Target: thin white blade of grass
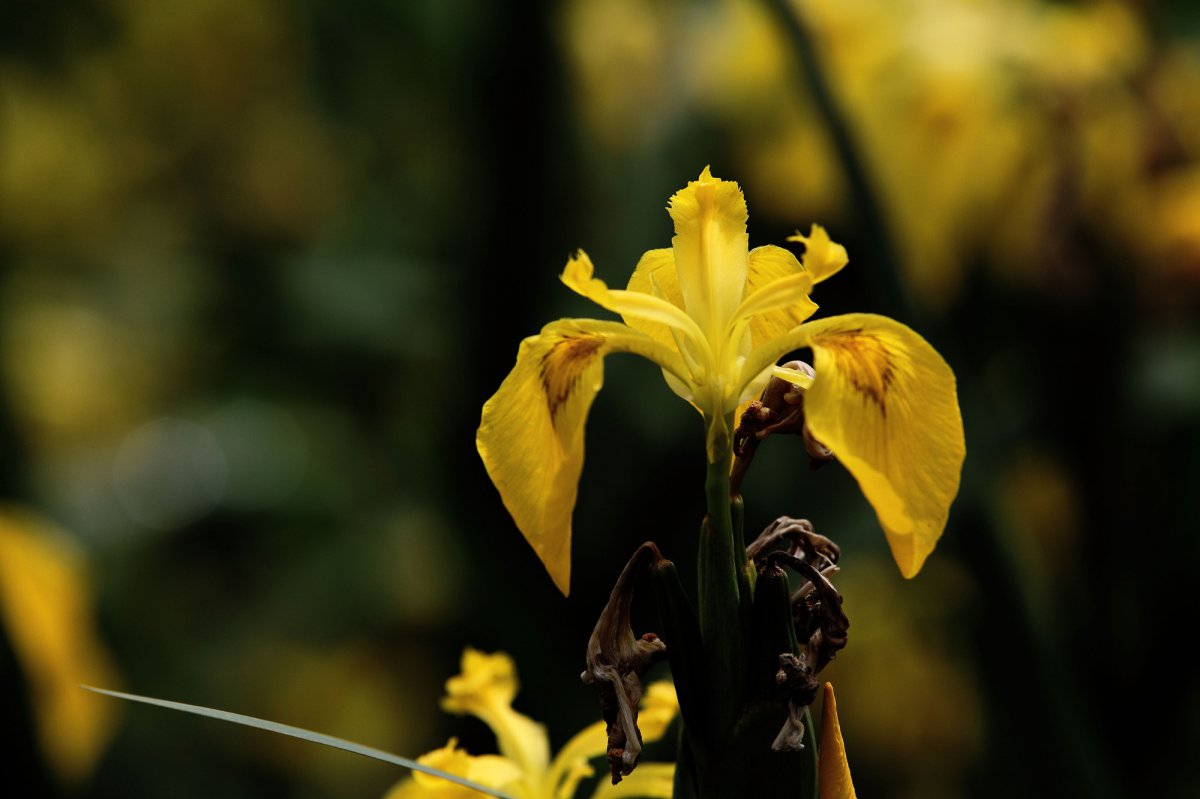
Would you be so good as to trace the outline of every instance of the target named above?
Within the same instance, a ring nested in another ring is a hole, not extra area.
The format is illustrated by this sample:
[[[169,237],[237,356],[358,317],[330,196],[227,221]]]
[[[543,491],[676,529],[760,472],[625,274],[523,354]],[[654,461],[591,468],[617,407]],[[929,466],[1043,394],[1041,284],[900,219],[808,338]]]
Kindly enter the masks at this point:
[[[165,708],[251,727],[343,750],[438,777],[499,799],[514,799],[510,795],[455,775],[385,751],[301,728],[217,709],[131,694],[83,685],[83,689],[116,698]]]

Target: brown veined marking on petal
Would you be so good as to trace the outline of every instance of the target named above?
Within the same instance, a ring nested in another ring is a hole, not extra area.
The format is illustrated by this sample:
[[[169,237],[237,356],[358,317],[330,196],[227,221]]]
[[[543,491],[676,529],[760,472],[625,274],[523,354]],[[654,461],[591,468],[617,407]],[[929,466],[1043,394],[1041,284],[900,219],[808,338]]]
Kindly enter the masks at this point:
[[[594,335],[582,335],[575,337],[567,337],[557,342],[543,356],[540,371],[540,377],[546,396],[547,406],[552,422],[556,420],[557,413],[570,397],[581,374],[603,343],[603,337]]]
[[[898,367],[893,358],[893,354],[877,335],[865,332],[860,328],[827,332],[819,337],[818,342],[838,363],[838,371],[846,375],[853,387],[865,398],[876,404],[884,420],[887,416],[887,399],[888,389],[896,378]]]

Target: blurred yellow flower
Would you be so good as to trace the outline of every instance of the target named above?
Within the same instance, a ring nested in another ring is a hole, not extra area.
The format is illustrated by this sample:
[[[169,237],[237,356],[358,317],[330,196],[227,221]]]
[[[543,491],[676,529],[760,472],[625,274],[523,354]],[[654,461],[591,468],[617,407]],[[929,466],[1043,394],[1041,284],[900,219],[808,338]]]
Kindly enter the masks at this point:
[[[487,654],[468,648],[461,659],[462,673],[448,680],[442,707],[449,712],[473,715],[486,722],[496,735],[500,755],[472,755],[459,748],[454,738],[446,746],[423,755],[417,761],[505,792],[518,799],[572,799],[580,782],[596,773],[588,761],[605,756],[607,738],[604,722],[597,722],[576,735],[551,760],[545,727],[510,707],[518,688],[513,660],[503,653]],[[617,787],[602,781],[593,794],[593,799],[616,799],[620,797],[671,797],[675,765],[667,763],[643,763]],[[679,710],[674,687],[668,682],[651,683],[643,698],[640,721],[644,742],[659,740]],[[474,799],[479,793],[427,774],[416,773],[397,784],[384,799]]]
[[[889,221],[906,280],[916,299],[937,310],[956,299],[969,267],[990,261],[1005,279],[1053,286],[1056,278],[1046,259],[1065,229],[1077,226],[1136,255],[1136,277],[1153,280],[1200,272],[1193,195],[1181,198],[1179,182],[1199,165],[1196,42],[1177,35],[1152,35],[1146,14],[1120,0],[1065,3],[1042,0],[789,0],[811,32],[816,55],[846,119]],[[563,17],[589,23],[564,25],[564,46],[574,79],[579,116],[593,140],[614,155],[635,146],[662,147],[690,111],[730,131],[731,147],[760,198],[759,210],[781,220],[813,215],[829,218],[843,208],[846,188],[825,122],[802,83],[792,47],[766,4],[719,0],[681,12],[681,3],[664,0],[622,0],[623,20],[655,15],[640,35],[652,40],[655,52],[684,54],[666,62],[628,57],[627,35],[614,14],[601,12],[609,0],[569,0]]]
[[[714,463],[729,450],[733,416],[740,404],[757,395],[773,372],[795,380],[795,374],[774,368],[778,358],[805,346],[814,350],[818,375],[807,390],[806,417],[810,432],[832,450],[855,477],[875,509],[902,573],[914,576],[940,536],[957,489],[965,450],[954,375],[942,358],[916,332],[884,316],[853,314],[804,323],[818,309],[809,297],[813,285],[833,275],[848,263],[847,253],[818,226],[792,239],[806,245],[803,264],[790,251],[771,245],[748,250],[746,201],[737,183],[714,178],[707,169],[671,198],[669,211],[676,229],[671,248],[649,250],[640,260],[625,290],[612,290],[593,275],[592,261],[581,251],[568,262],[561,279],[571,289],[624,318],[625,324],[584,319],[559,319],[521,343],[515,367],[483,409],[476,446],[512,517],[564,595],[569,591],[571,519],[583,462],[585,417],[603,381],[602,357],[614,351],[638,353],[660,365],[669,387],[699,410],[705,419],[708,459]]]
[[[58,530],[27,513],[8,508],[0,510],[0,620],[9,638],[31,696],[36,731],[47,760],[69,784],[84,779],[95,764],[114,729],[114,706],[80,690],[80,683],[116,685],[115,670],[95,631],[83,557]]]

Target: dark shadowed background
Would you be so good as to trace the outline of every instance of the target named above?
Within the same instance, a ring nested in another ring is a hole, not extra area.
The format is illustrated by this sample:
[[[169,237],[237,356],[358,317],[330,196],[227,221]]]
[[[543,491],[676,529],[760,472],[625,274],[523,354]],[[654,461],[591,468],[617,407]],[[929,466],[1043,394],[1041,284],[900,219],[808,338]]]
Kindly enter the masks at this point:
[[[927,336],[957,372],[968,447],[962,490],[939,548],[914,582],[900,579],[870,508],[840,466],[810,472],[799,442],[769,441],[745,486],[751,530],[783,514],[806,517],[840,543],[851,643],[830,670],[858,792],[871,797],[1190,796],[1200,793],[1200,675],[1184,651],[1195,621],[1200,509],[1200,17],[1190,2],[1069,3],[950,0],[804,0],[798,4],[883,222],[866,215],[796,50],[764,3],[590,0],[539,3],[233,0],[0,2],[0,381],[0,777],[21,797],[380,797],[401,773],[389,766],[236,727],[83,695],[79,681],[259,715],[415,756],[456,737],[473,753],[495,751],[483,723],[440,713],[437,700],[465,645],[513,654],[523,681],[516,708],[547,725],[555,747],[597,717],[595,697],[578,682],[590,629],[628,555],[651,537],[690,575],[704,499],[701,418],[667,389],[653,364],[617,355],[592,412],[575,524],[572,596],[561,598],[506,514],[473,449],[480,407],[512,366],[520,339],[561,315],[609,317],[557,282],[568,254],[583,246],[609,285],[622,285],[643,251],[670,244],[666,199],[706,166],[745,189],[752,246],[775,243],[817,221],[850,250],[850,266],[813,295],[824,313],[889,313]],[[645,607],[639,633],[657,624]]]

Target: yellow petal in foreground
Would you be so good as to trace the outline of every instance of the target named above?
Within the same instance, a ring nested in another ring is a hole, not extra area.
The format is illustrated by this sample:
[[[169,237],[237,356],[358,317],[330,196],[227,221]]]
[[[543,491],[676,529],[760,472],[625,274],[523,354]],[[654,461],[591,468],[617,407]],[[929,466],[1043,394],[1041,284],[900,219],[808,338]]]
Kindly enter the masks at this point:
[[[625,776],[619,784],[614,786],[605,781],[601,782],[592,795],[592,799],[632,799],[639,797],[650,799],[670,799],[673,795],[674,773],[674,765],[665,763],[641,763],[632,774]]]
[[[824,689],[824,698],[819,745],[819,761],[818,770],[820,799],[857,799],[853,785],[837,715],[836,704],[833,687],[830,683],[826,683]]]
[[[447,680],[442,708],[451,712],[473,714],[485,721],[496,735],[502,755],[475,756],[457,748],[456,740],[417,759],[422,763],[505,792],[518,799],[570,799],[576,795],[580,782],[596,773],[590,762],[605,755],[608,741],[605,722],[599,720],[573,737],[551,762],[547,762],[545,732],[543,726],[510,708],[518,687],[515,664],[505,653],[487,654],[470,648],[463,652],[461,673]],[[596,797],[670,797],[675,765],[668,763],[643,763],[617,787],[603,786],[596,789]],[[679,711],[675,689],[668,681],[650,684],[642,699],[643,741],[648,743],[660,738]],[[404,777],[384,799],[467,799],[479,793],[428,774],[414,773]]]
[[[500,756],[492,755],[474,756],[457,747],[457,740],[452,738],[445,747],[432,751],[418,758],[420,763],[492,788],[503,790],[522,779],[523,774],[517,765]],[[385,795],[384,799],[477,799],[482,795],[477,791],[423,772],[413,772],[410,778],[399,782]]]
[[[82,557],[60,531],[28,514],[6,509],[0,512],[0,617],[30,692],[38,737],[48,761],[67,782],[78,782],[86,776],[95,763],[113,730],[113,705],[99,701],[79,688],[80,684],[116,685],[114,670],[96,635]]]
[[[547,794],[559,799],[573,796],[580,781],[595,772],[588,761],[605,756],[607,749],[606,724],[601,721],[590,726],[572,738],[560,751],[552,763],[544,784]],[[674,684],[668,681],[658,681],[649,685],[642,697],[638,722],[644,745],[661,739],[679,711],[678,701]],[[656,764],[643,763],[634,771],[635,775]],[[648,793],[636,795],[656,796],[660,794]],[[673,776],[673,766],[664,763],[671,770]]]
[[[520,345],[516,365],[484,407],[476,441],[481,458],[509,513],[563,594],[569,594],[571,522],[584,455],[584,427],[589,409],[603,382],[603,357],[614,350],[641,354],[685,380],[687,373],[677,352],[621,323],[588,320],[561,320],[545,326],[538,335],[527,338]]]
[[[449,712],[473,715],[485,722],[496,736],[501,753],[524,773],[542,773],[547,769],[549,758],[549,746],[545,727],[510,707],[518,689],[515,665],[508,655],[502,653],[488,654],[467,647],[461,659],[461,674],[446,680],[446,695],[442,701],[442,708]]]
[[[919,571],[944,529],[950,505],[957,492],[965,448],[954,374],[938,353],[913,330],[884,316],[852,314],[809,322],[802,328],[815,356],[816,378],[805,399],[806,422],[814,437],[830,448],[855,478],[875,510],[902,575],[911,578]]]

